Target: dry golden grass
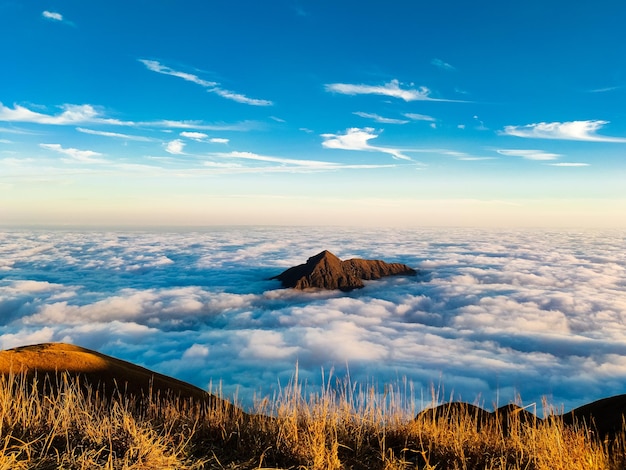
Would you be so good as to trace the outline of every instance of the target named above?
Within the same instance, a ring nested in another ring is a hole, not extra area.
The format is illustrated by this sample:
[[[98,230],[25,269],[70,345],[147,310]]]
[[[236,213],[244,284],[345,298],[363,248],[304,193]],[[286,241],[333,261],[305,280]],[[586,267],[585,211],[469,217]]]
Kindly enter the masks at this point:
[[[558,416],[534,423],[520,420],[512,413],[505,431],[498,421],[481,422],[475,408],[468,406],[451,406],[439,414],[422,414],[416,419],[416,407],[410,389],[403,384],[387,387],[379,394],[374,387],[359,389],[346,380],[327,379],[325,387],[312,393],[307,392],[296,376],[290,384],[270,399],[258,400],[253,413],[248,414],[220,400],[196,402],[178,398],[157,398],[149,394],[139,398],[121,394],[105,395],[65,373],[53,374],[54,385],[40,376],[8,373],[0,377],[0,469],[126,469],[130,470],[165,469],[245,470],[252,469],[294,469],[327,470],[339,469],[398,470],[414,469],[427,470],[460,469],[503,470],[614,470],[625,468],[624,435],[611,442],[599,442],[586,427],[567,427]]]

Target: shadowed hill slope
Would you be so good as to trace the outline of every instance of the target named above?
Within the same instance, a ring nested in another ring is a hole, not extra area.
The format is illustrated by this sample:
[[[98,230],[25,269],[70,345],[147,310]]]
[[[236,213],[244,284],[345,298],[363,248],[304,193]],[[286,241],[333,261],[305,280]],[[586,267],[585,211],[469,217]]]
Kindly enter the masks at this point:
[[[452,402],[424,410],[417,415],[416,420],[438,421],[442,419],[452,424],[463,422],[469,418],[476,426],[477,430],[490,426],[498,426],[502,431],[504,435],[508,435],[510,427],[517,424],[530,425],[537,425],[545,420],[528,411],[514,404],[505,405],[492,412],[487,411],[477,406],[462,402]],[[566,425],[587,427],[602,438],[614,438],[622,431],[626,417],[626,395],[618,395],[593,402],[574,409],[561,415],[556,415],[552,417],[559,419]]]
[[[24,374],[29,378],[36,375],[41,385],[48,378],[47,383],[53,388],[58,379],[58,374],[66,372],[70,377],[79,377],[83,383],[99,390],[107,395],[111,395],[117,392],[138,397],[169,397],[214,405],[219,404],[228,408],[233,406],[225,401],[195,386],[119,359],[114,358],[82,347],[63,343],[44,343],[0,351],[0,374],[6,376]]]
[[[469,421],[475,424],[477,431],[487,427],[495,427],[501,431],[504,436],[508,435],[511,428],[517,424],[532,425],[542,421],[542,419],[537,417],[532,413],[523,408],[513,404],[505,405],[492,412],[487,411],[480,407],[468,403],[460,402],[450,402],[433,408],[429,408],[419,413],[416,418],[419,421],[434,421],[443,420],[456,425]]]
[[[364,287],[363,280],[374,280],[393,275],[415,275],[416,271],[405,264],[397,263],[389,263],[379,260],[352,259],[343,261],[331,252],[326,250],[309,258],[306,263],[288,269],[273,278],[281,281],[283,287],[299,289],[316,288],[331,290],[337,289],[347,291]]]
[[[608,436],[614,436],[623,430],[626,414],[626,394],[623,394],[598,400],[582,406],[562,415],[564,423],[568,424],[581,423],[585,424],[597,432],[599,436],[603,437]]]

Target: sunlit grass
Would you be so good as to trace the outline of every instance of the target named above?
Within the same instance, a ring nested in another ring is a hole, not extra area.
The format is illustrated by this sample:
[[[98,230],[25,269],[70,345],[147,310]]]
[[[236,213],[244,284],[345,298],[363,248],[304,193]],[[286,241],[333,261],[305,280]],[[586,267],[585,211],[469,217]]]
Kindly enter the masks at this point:
[[[505,433],[499,422],[480,423],[474,407],[450,406],[438,414],[423,414],[416,420],[416,404],[409,386],[405,383],[383,387],[357,387],[347,379],[327,378],[323,387],[309,392],[298,380],[296,372],[293,381],[272,397],[257,400],[253,414],[214,401],[212,406],[168,398],[130,397],[117,394],[106,397],[75,379],[61,374],[53,383],[9,374],[0,379],[0,469],[259,469],[381,469],[388,470],[413,469],[616,470],[625,466],[623,436],[611,443],[598,441],[586,427],[567,427],[559,417],[527,423],[510,414]]]

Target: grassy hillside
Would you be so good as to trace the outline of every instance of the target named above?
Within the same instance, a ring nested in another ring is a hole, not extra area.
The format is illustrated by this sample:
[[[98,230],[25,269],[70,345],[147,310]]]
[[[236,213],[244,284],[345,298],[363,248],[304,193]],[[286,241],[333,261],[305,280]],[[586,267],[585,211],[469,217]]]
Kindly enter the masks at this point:
[[[551,469],[575,470],[620,469],[626,466],[623,432],[613,441],[601,442],[587,427],[566,425],[561,417],[533,421],[512,406],[506,414],[506,426],[499,420],[485,419],[484,413],[475,407],[455,404],[415,416],[413,407],[405,392],[389,386],[381,396],[373,390],[356,390],[346,381],[306,396],[296,379],[278,395],[258,402],[254,413],[248,414],[216,397],[210,400],[185,396],[173,380],[171,393],[134,395],[127,393],[105,393],[85,382],[84,374],[102,366],[107,370],[119,366],[126,374],[120,381],[132,380],[136,366],[79,348],[47,345],[0,353],[0,469],[232,469],[420,469]],[[39,365],[47,364],[54,385],[45,389],[39,385],[46,372],[24,353],[36,353],[36,347],[45,357]],[[19,354],[27,362],[19,363],[9,356]],[[65,358],[66,362],[57,363],[54,355]]]

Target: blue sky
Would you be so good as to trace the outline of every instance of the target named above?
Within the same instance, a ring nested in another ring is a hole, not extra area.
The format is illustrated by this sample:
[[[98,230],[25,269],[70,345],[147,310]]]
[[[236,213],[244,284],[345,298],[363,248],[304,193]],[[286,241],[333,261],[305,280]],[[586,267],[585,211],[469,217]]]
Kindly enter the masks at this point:
[[[626,43],[626,5],[618,0],[576,4],[562,1],[499,2],[319,1],[106,1],[0,1],[0,223],[13,225],[132,225],[295,224],[626,227],[626,62],[621,45]]]

